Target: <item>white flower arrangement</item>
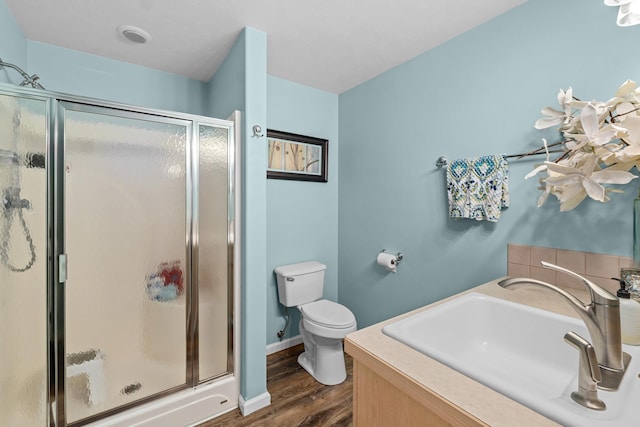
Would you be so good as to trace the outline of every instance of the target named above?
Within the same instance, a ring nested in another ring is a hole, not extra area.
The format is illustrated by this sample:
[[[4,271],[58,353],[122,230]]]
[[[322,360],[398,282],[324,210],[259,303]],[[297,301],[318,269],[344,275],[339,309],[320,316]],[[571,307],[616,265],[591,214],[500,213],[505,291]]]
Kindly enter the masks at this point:
[[[617,18],[617,25],[623,27],[631,26],[640,24],[640,0],[604,0],[604,4],[608,6],[619,7]]]
[[[542,109],[543,118],[536,121],[535,129],[544,129],[557,126],[564,140],[549,145],[543,137],[543,147],[530,153],[530,155],[545,151],[548,159],[525,177],[530,178],[542,172],[547,175],[540,178],[540,188],[543,192],[538,201],[538,206],[543,205],[549,194],[555,195],[560,203],[560,211],[569,211],[576,207],[587,197],[602,202],[609,202],[609,193],[624,191],[608,187],[609,184],[624,185],[639,177],[630,172],[634,167],[640,172],[640,90],[635,82],[627,80],[618,90],[613,98],[606,102],[594,101],[582,101],[574,97],[571,86],[565,91],[561,89],[557,96],[561,110],[548,107]],[[549,146],[563,146],[562,154],[553,161],[549,161]]]

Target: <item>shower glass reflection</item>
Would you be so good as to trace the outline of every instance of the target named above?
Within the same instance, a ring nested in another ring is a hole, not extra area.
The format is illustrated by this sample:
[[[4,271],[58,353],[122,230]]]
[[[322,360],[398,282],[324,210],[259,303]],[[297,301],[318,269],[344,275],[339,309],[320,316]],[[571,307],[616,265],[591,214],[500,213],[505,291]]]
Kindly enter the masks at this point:
[[[74,422],[186,384],[186,367],[187,263],[185,243],[186,223],[186,144],[189,126],[182,121],[110,110],[106,108],[66,105],[64,126],[65,166],[65,245],[69,261],[66,287],[66,387],[67,421]]]
[[[0,94],[0,391],[0,426],[45,426],[47,421],[46,408],[47,384],[47,268],[46,260],[47,248],[47,179],[44,166],[47,141],[46,103],[42,100]]]

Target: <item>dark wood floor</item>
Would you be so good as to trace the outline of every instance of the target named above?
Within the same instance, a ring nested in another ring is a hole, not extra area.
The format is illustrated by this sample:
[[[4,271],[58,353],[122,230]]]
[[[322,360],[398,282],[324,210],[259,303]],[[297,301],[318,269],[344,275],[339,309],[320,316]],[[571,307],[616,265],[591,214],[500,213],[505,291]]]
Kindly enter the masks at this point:
[[[298,355],[303,352],[303,346],[299,345],[268,356],[267,365],[267,389],[271,396],[271,405],[247,416],[243,417],[238,409],[202,424],[197,427],[257,426],[282,427],[305,426],[330,426],[343,427],[352,426],[352,358],[345,354],[345,360],[347,368],[347,380],[338,386],[325,386],[314,380],[297,362]]]

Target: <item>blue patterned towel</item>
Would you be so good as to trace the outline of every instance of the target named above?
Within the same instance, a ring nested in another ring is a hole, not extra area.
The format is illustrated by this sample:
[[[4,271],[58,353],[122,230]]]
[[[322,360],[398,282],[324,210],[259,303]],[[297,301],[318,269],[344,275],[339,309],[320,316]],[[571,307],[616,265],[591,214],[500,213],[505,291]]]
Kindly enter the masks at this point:
[[[489,155],[473,158],[456,160],[447,164],[447,190],[449,205],[449,215],[453,218],[465,218],[495,222],[500,218],[501,209],[509,206],[508,173],[508,163],[503,155]]]

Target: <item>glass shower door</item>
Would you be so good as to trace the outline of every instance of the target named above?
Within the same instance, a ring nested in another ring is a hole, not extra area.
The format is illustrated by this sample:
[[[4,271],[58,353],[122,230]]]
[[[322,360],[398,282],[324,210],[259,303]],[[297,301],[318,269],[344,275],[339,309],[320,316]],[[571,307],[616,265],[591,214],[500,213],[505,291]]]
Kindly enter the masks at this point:
[[[198,230],[197,271],[198,293],[198,378],[200,382],[222,375],[232,370],[232,359],[229,351],[231,336],[230,308],[233,297],[232,293],[233,255],[233,213],[231,209],[233,202],[231,183],[233,170],[230,166],[233,155],[228,128],[199,123],[197,127],[198,145],[198,158],[197,181],[198,195],[197,202]]]
[[[47,147],[47,101],[31,98],[0,94],[0,347],[0,426],[26,427],[45,426],[47,422],[47,321],[47,253],[48,249],[47,228],[47,175],[45,171],[45,163]]]
[[[189,121],[71,103],[61,103],[60,118],[63,122],[64,166],[64,251],[68,259],[65,293],[66,410],[68,424],[125,406],[152,396],[187,386],[187,309],[190,299],[189,215],[188,184],[189,168],[187,157],[191,128]]]

